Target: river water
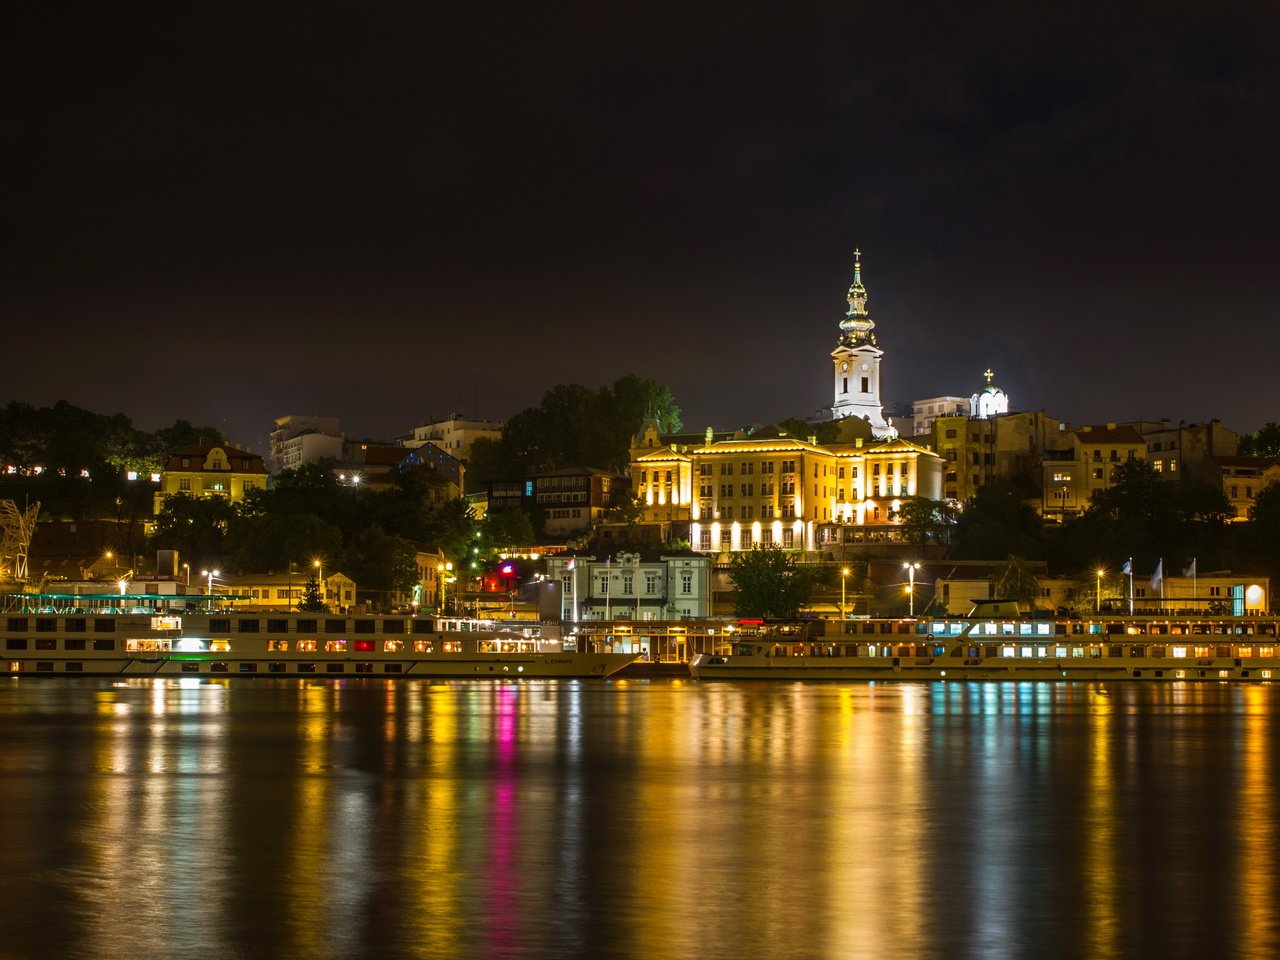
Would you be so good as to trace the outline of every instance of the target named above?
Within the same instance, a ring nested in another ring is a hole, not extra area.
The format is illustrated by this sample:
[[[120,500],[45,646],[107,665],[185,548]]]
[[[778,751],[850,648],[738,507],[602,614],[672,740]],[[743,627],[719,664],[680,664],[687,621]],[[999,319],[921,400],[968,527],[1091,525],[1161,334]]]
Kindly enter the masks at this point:
[[[1280,956],[1277,795],[1280,790],[1280,685],[1170,684],[789,684],[668,681],[111,681],[25,679],[0,685],[0,958],[706,958],[1222,958]]]

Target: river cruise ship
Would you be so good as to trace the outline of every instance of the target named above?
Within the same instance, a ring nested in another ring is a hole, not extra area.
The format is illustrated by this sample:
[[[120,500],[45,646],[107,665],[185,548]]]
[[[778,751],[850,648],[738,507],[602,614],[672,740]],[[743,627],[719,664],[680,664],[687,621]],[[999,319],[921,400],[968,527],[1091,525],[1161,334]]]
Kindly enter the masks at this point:
[[[0,672],[15,676],[202,676],[502,678],[598,678],[610,676],[636,659],[638,654],[618,653],[595,645],[545,636],[540,624],[403,615],[346,615],[237,611],[200,598],[148,595],[44,594],[5,595],[0,612]]]
[[[1094,619],[1015,617],[980,617],[908,620],[877,619],[780,623],[741,622],[719,650],[694,656],[689,669],[696,679],[1021,681],[1025,680],[1268,681],[1280,678],[1280,644],[1277,637],[1278,617],[1109,616],[1104,614]]]

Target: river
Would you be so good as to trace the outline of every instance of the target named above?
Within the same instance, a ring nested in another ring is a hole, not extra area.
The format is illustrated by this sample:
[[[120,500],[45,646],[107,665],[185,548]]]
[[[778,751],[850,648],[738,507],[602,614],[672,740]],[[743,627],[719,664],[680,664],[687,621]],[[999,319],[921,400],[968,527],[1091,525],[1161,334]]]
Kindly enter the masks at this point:
[[[0,688],[0,958],[166,958],[830,958],[1273,958],[1280,955],[1277,794],[1280,789],[1280,685],[1097,683],[697,683],[689,681],[524,681],[510,682],[18,679]]]

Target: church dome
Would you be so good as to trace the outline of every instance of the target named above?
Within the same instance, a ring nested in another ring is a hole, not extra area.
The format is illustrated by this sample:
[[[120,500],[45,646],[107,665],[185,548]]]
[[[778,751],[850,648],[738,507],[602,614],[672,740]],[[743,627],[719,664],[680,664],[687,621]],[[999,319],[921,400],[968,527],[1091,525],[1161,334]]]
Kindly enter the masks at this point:
[[[971,416],[984,419],[996,415],[1007,413],[1009,409],[1009,397],[1003,389],[993,383],[994,373],[989,367],[984,373],[987,382],[981,389],[970,398]]]

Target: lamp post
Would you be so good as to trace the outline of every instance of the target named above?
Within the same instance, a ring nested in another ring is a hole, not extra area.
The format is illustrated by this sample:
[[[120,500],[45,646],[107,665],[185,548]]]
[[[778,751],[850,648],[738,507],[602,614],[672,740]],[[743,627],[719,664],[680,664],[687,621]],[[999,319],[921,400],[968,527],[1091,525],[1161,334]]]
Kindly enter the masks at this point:
[[[453,570],[453,562],[437,563],[437,568],[439,579],[439,594],[440,614],[444,616],[446,609],[447,574]]]
[[[917,562],[907,562],[902,565],[908,572],[909,580],[909,584],[907,589],[909,601],[909,616],[914,618],[914,581],[915,571],[920,568],[921,564]]]
[[[1101,568],[1096,571],[1095,612],[1100,613],[1100,602],[1101,580],[1104,572]]]
[[[846,586],[847,578],[850,572],[849,568],[842,568],[841,573],[841,621],[847,620],[846,605]]]
[[[185,574],[186,586],[189,587],[190,585],[190,567],[189,563],[183,563],[183,566]]]
[[[219,570],[203,570],[200,575],[207,577],[207,602],[212,607],[212,595],[213,581],[219,574]]]
[[[322,561],[319,559],[313,559],[313,566],[317,572],[317,582],[323,606],[327,612],[327,592],[324,585]]]

